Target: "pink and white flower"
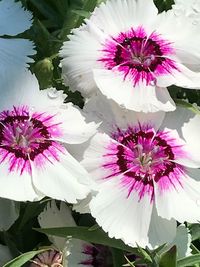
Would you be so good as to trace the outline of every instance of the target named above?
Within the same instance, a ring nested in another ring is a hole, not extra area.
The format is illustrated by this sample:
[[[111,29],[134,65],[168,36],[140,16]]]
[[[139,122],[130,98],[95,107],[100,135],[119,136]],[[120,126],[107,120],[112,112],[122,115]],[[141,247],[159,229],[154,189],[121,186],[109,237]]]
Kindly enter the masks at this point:
[[[14,81],[13,80],[4,82],[1,87],[3,91],[0,102],[0,196],[3,197],[23,201],[29,200],[31,201],[40,199],[45,196],[49,196],[53,198],[65,200],[72,203],[76,203],[78,199],[85,198],[89,191],[88,186],[88,175],[84,168],[75,160],[65,148],[64,143],[78,144],[84,142],[95,133],[96,127],[94,123],[86,123],[83,116],[79,110],[70,103],[64,104],[65,96],[62,91],[57,91],[53,88],[40,91],[36,77],[29,72],[25,72]]]
[[[168,92],[166,87],[174,84],[181,87],[190,88],[200,88],[200,75],[199,71],[200,47],[200,38],[197,29],[187,20],[182,17],[177,17],[172,10],[159,14],[152,0],[142,0],[138,1],[134,0],[109,0],[95,9],[89,20],[86,19],[84,23],[80,28],[73,30],[69,38],[70,40],[64,43],[60,53],[62,60],[63,77],[73,90],[79,90],[85,95],[90,95],[98,89],[106,96],[128,109],[136,111],[153,112],[161,110],[170,111],[175,109],[175,105]],[[190,67],[191,60],[196,68]]]
[[[99,117],[96,121],[103,120],[98,133],[84,146],[81,163],[87,169],[95,183],[94,189],[98,191],[97,195],[91,200],[90,205],[91,214],[95,217],[97,222],[111,237],[120,238],[127,244],[134,246],[138,245],[154,247],[173,240],[176,229],[176,220],[180,222],[187,221],[193,223],[200,220],[200,183],[199,178],[200,156],[199,137],[200,117],[187,109],[179,108],[174,112],[164,113],[163,112],[147,114],[124,110],[120,110],[114,102],[104,101],[97,96],[90,100],[86,109],[91,114],[92,107],[95,107],[93,114]],[[81,158],[80,148],[77,157]]]
[[[28,56],[35,54],[34,48],[32,42],[28,40],[20,38],[12,38],[0,37],[0,72],[1,80],[5,78],[5,75],[9,80],[13,76],[13,72],[15,73],[24,68],[28,66],[27,63],[34,61]],[[21,3],[13,0],[2,0],[0,3],[0,36],[4,36],[4,35],[12,37],[21,33],[30,28],[32,24],[32,17],[31,13],[23,8]]]

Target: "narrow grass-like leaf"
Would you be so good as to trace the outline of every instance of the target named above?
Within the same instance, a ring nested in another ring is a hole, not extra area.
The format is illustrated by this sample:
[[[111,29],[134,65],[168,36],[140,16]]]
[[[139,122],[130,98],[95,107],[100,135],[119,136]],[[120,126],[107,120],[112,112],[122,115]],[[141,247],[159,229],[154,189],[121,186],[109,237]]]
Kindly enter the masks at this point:
[[[180,99],[175,99],[175,103],[179,106],[186,108],[190,110],[195,113],[200,115],[200,111],[197,106],[196,106],[193,104],[192,104]]]
[[[179,259],[177,262],[177,267],[184,267],[193,266],[195,264],[200,263],[200,254],[196,254],[185,258]]]
[[[16,258],[10,261],[4,265],[2,266],[5,267],[20,267],[30,260],[38,254],[47,250],[49,250],[49,248],[45,248],[47,249],[44,249],[36,251],[32,251],[22,254]]]

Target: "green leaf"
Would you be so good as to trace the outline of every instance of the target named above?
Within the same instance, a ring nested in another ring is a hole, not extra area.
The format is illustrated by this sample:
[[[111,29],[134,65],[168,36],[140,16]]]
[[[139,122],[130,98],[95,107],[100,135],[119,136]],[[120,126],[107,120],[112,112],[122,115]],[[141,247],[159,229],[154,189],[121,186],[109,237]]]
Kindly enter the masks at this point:
[[[113,262],[113,267],[122,267],[122,266],[125,262],[124,254],[122,250],[114,248],[111,249]]]
[[[129,260],[125,255],[125,258],[128,263],[128,264],[125,264],[123,266],[131,266],[131,267],[135,267],[134,263]],[[129,264],[129,265],[128,265]]]
[[[155,4],[157,7],[160,13],[161,12],[165,10],[166,11],[170,9],[171,9],[172,4],[174,4],[174,0],[154,0]]]
[[[10,261],[4,265],[2,266],[5,267],[20,267],[24,264],[30,260],[38,254],[43,252],[47,250],[49,250],[49,248],[44,249],[35,251],[32,251],[22,254],[16,258]]]
[[[42,15],[43,13],[44,17],[54,22],[54,24],[58,26],[58,25],[62,25],[62,23],[61,19],[58,15],[56,11],[49,5],[44,1],[38,0],[30,0],[30,1],[41,13]]]
[[[159,267],[177,267],[176,263],[177,251],[176,246],[171,247],[168,251],[163,253],[161,256],[161,257],[159,261]]]
[[[26,205],[25,209],[21,217],[20,223],[18,228],[18,232],[19,231],[24,228],[24,227],[28,222],[29,221],[40,214],[43,210],[46,204],[45,200],[44,202],[27,202]]]
[[[97,4],[97,0],[89,0],[85,1],[85,3],[83,7],[83,10],[91,12],[92,11],[93,11]]]
[[[100,227],[98,224],[95,224],[87,230],[92,231],[93,231],[101,228]]]
[[[200,263],[200,254],[196,254],[185,258],[183,258],[177,261],[177,267],[186,267],[191,266],[195,264]]]
[[[200,115],[200,111],[197,106],[196,106],[193,104],[192,104],[180,99],[175,99],[175,102],[178,106],[186,108],[190,110],[195,113]]]
[[[36,231],[47,234],[48,235],[52,235],[61,237],[65,237],[70,236],[74,238],[83,240],[89,242],[99,244],[116,248],[131,252],[137,255],[140,255],[137,248],[132,248],[126,245],[120,240],[115,239],[113,238],[109,238],[107,234],[101,229],[96,229],[92,231],[91,231],[89,227],[85,227],[79,226],[77,227],[71,227],[55,228],[41,229],[39,228],[35,229]]]
[[[89,18],[90,14],[88,11],[82,10],[72,10],[72,12],[81,17],[85,18]]]
[[[148,263],[152,263],[152,260],[149,254],[142,248],[138,246],[138,250],[140,254],[144,260],[144,261]]]

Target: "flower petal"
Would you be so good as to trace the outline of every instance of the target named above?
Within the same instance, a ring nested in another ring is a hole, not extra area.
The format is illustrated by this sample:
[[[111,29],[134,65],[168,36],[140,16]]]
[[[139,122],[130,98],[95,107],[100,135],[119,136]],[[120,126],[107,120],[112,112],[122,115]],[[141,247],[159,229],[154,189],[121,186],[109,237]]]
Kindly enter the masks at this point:
[[[33,56],[36,52],[34,49],[33,43],[31,41],[23,39],[10,39],[0,38],[0,73],[1,79],[6,81],[7,82],[11,80],[15,80],[21,72],[23,72],[26,67],[28,67],[28,63],[30,63],[34,61],[28,56]]]
[[[59,210],[54,199],[53,201],[48,202],[46,207],[42,213],[38,216],[38,220],[41,227],[44,228],[64,227],[76,226],[75,222],[71,214],[71,212],[67,205],[65,203],[61,202]],[[61,251],[63,250],[67,240],[68,239],[54,236],[48,236],[49,239],[56,247],[58,249]]]
[[[163,122],[163,128],[174,130],[178,132],[179,137],[183,139],[185,142],[184,149],[187,153],[188,154],[188,158],[182,158],[175,161],[179,163],[189,167],[200,167],[200,145],[198,141],[199,140],[200,122],[200,115],[196,114],[188,109],[187,108],[177,107],[176,111],[174,112],[167,113]]]
[[[36,188],[45,195],[55,199],[66,201],[70,203],[77,203],[77,199],[82,199],[86,197],[89,192],[89,178],[87,173],[83,167],[66,151],[59,153],[59,161],[55,160],[51,154],[47,152],[43,152],[43,154],[38,156],[36,161],[32,162],[33,176],[33,183]],[[37,165],[44,161],[46,163],[40,166],[41,165]]]
[[[125,128],[131,125],[137,125],[138,123],[143,124],[149,124],[153,126],[157,129],[159,128],[164,118],[165,114],[163,111],[151,113],[140,113],[120,107],[117,103],[112,100],[107,98],[99,92],[91,97],[84,107],[84,111],[86,115],[87,120],[98,122],[102,122],[100,126],[99,125],[99,130],[104,132],[108,134],[116,130],[116,127]]]
[[[97,223],[107,232],[110,238],[114,238],[113,237],[122,239],[125,243],[131,246],[135,246],[138,244],[143,247],[148,244],[148,232],[151,216],[153,205],[150,198],[147,193],[140,201],[136,192],[127,197],[127,188],[121,187],[119,183],[112,181],[106,181],[101,187],[96,197],[91,201],[90,206],[92,216],[96,219]]]
[[[177,227],[177,232],[176,237],[172,243],[171,246],[176,245],[177,247],[177,257],[178,259],[190,256],[192,251],[190,247],[192,241],[191,234],[190,234],[188,229],[186,228],[184,224],[182,224]]]
[[[13,0],[3,0],[1,1],[0,2],[0,15],[1,19],[0,24],[0,35],[16,35],[30,28],[32,24],[32,16],[30,12],[25,10],[20,2],[16,2]]]
[[[200,88],[200,81],[199,83],[200,77],[200,72],[197,72],[190,69],[182,64],[178,64],[177,62],[177,65],[178,71],[175,71],[172,76],[172,74],[170,74],[158,76],[157,81],[157,85],[162,87],[169,86],[173,84],[178,86],[181,87],[187,88],[198,89]]]
[[[62,136],[62,140],[60,139],[62,142],[70,144],[78,144],[82,143],[86,141],[93,135],[94,135],[99,124],[95,124],[94,122],[86,123],[85,119],[84,114],[81,110],[74,106],[70,103],[69,103],[62,109],[60,109],[58,115],[57,113],[57,117],[62,123],[61,127],[63,132]]]
[[[154,86],[148,86],[140,84],[134,87],[132,81],[128,80],[124,80],[122,75],[118,74],[115,74],[115,72],[108,70],[98,69],[93,70],[95,81],[98,87],[103,94],[117,102],[120,105],[125,107],[125,108],[139,112],[141,111],[146,112],[156,112],[161,110],[166,111],[174,110],[175,106],[170,96],[166,91],[166,88],[158,88]],[[159,94],[156,92],[160,90]]]
[[[38,192],[36,192],[34,187],[32,183],[32,178],[30,173],[25,171],[22,174],[16,171],[9,171],[9,164],[4,162],[1,162],[0,167],[0,171],[1,175],[0,180],[0,185],[1,189],[0,193],[0,197],[11,199],[18,201],[34,201],[39,200],[44,197],[44,195]]]
[[[133,26],[136,27],[141,25],[141,24],[149,26],[155,19],[158,12],[157,9],[152,0],[142,0],[138,1],[132,0],[112,0],[102,4],[97,8],[95,9],[90,19],[95,25],[109,35],[112,34],[112,35],[128,29]]]
[[[1,88],[7,88],[4,91],[4,97],[0,99],[1,110],[6,110],[15,106],[29,106],[33,113],[35,111],[43,110],[47,112],[47,108],[50,109],[54,108],[54,115],[63,104],[64,100],[66,96],[62,91],[58,91],[54,88],[49,88],[45,90],[39,90],[39,86],[38,81],[35,75],[31,74],[30,70],[19,72],[15,79],[4,80]]]
[[[162,189],[159,183],[154,183],[156,208],[158,212],[158,215],[164,218],[169,219],[173,218],[180,222],[186,221],[192,223],[199,221],[200,215],[199,199],[200,189],[200,183],[185,175],[182,175],[181,179],[181,183],[177,183],[173,186],[168,187],[165,191]]]
[[[158,215],[155,205],[154,205],[152,213],[150,225],[148,234],[149,238],[149,243],[151,246],[151,248],[154,248],[165,243],[169,243],[172,242],[175,237],[176,233],[176,222],[174,219],[168,220],[165,219],[159,216]]]
[[[63,77],[65,84],[69,85],[71,90],[75,91],[78,90],[85,96],[87,96],[97,89],[93,78],[92,69],[95,65],[98,58],[98,53],[99,53],[98,49],[100,49],[100,44],[98,40],[95,40],[94,36],[89,32],[87,28],[84,27],[85,31],[81,29],[76,29],[73,31],[74,35],[69,35],[70,41],[64,42],[63,46],[60,52],[60,57],[63,58],[61,61]]]

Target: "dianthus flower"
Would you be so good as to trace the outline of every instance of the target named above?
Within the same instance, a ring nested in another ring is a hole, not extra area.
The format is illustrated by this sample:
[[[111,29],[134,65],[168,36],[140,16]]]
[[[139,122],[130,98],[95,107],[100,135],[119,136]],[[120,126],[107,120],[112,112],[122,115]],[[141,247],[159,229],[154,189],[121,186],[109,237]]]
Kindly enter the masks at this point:
[[[68,201],[72,203],[76,203],[76,199],[81,199],[85,197],[89,190],[86,185],[88,181],[88,176],[85,170],[68,152],[64,146],[64,143],[78,144],[87,140],[95,131],[96,127],[94,123],[86,123],[83,116],[79,110],[70,103],[64,104],[65,96],[62,91],[57,91],[53,88],[40,91],[37,80],[34,75],[27,71],[20,76],[15,80],[7,81],[1,86],[2,92],[0,102],[0,196],[3,197],[21,201],[31,200],[36,200],[45,196]]]
[[[200,49],[200,38],[198,33],[198,29],[187,20],[180,16],[176,16],[172,10],[158,14],[158,11],[152,0],[109,0],[95,9],[90,18],[85,20],[85,24],[74,30],[62,47],[60,54],[62,58],[63,77],[72,89],[79,90],[85,95],[90,95],[98,89],[109,98],[128,109],[136,111],[153,112],[161,110],[166,111],[174,110],[175,106],[166,88],[167,86],[174,85],[187,88],[200,88],[200,75],[199,71]]]
[[[199,134],[200,116],[184,108],[179,108],[175,111],[166,114],[162,112],[144,114],[120,109],[113,101],[105,101],[98,96],[91,99],[84,110],[89,112],[94,120],[96,114],[97,120],[103,121],[97,134],[84,146],[81,163],[87,169],[95,183],[94,188],[98,193],[92,199],[90,203],[91,213],[98,223],[111,237],[120,238],[127,244],[134,246],[138,245],[154,247],[171,241],[174,237],[177,221],[181,223],[185,221],[193,223],[198,222],[200,218],[200,187],[199,176],[200,159]]]

